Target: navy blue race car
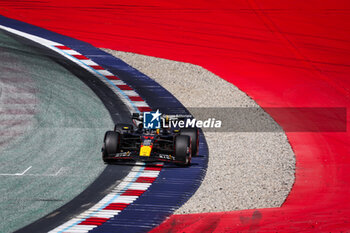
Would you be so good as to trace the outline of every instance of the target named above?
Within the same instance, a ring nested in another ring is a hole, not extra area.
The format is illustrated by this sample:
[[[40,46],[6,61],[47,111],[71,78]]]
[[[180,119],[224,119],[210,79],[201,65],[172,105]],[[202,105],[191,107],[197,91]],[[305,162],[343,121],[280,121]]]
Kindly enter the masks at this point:
[[[113,131],[108,131],[105,133],[102,150],[102,158],[105,163],[118,162],[130,160],[149,162],[161,161],[175,163],[179,165],[186,166],[190,165],[192,156],[196,155],[198,151],[199,137],[199,132],[197,128],[176,128],[164,127],[165,124],[159,128],[155,129],[147,129],[143,127],[143,116],[135,112],[132,116],[134,124],[116,124]],[[162,121],[167,122],[171,119],[174,120],[175,116],[161,115]]]

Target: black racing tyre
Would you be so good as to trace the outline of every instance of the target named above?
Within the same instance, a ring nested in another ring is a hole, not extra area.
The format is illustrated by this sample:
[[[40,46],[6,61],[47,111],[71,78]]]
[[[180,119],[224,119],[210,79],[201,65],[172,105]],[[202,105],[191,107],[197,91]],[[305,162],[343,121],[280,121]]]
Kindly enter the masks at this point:
[[[190,137],[191,139],[191,154],[192,156],[196,156],[198,151],[199,139],[199,130],[196,128],[184,128],[180,130],[180,135],[186,135]]]
[[[102,158],[104,162],[108,162],[110,157],[111,157],[115,156],[119,149],[120,132],[111,131],[107,131],[104,138],[104,143],[102,149]]]
[[[108,163],[109,159],[108,160],[108,155],[105,148],[106,147],[105,143],[103,143],[102,150],[102,158],[105,163]]]
[[[122,133],[125,132],[129,132],[133,131],[133,126],[132,124],[118,123],[120,124],[116,124],[114,128],[114,132],[115,131]]]
[[[181,163],[178,165],[186,166],[190,165],[191,159],[191,140],[189,136],[185,135],[179,135],[175,137],[175,155],[176,161],[178,161]]]

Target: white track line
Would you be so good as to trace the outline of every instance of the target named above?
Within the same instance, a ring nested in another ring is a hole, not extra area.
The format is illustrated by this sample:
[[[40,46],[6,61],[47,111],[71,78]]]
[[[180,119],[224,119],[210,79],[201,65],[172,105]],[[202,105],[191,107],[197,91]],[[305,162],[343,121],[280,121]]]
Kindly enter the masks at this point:
[[[32,166],[30,166],[21,173],[12,173],[14,174],[8,173],[0,173],[1,176],[23,176],[26,172],[32,168]]]

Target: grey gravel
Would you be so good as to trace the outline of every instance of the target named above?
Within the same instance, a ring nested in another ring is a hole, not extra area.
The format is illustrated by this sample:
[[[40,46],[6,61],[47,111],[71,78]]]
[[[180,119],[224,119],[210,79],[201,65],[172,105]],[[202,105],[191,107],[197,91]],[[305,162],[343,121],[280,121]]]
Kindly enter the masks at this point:
[[[181,207],[174,214],[210,212],[276,207],[281,206],[291,190],[295,177],[295,156],[284,132],[204,132],[209,148],[209,162],[206,175],[201,185],[194,195]],[[121,59],[158,82],[187,107],[259,107],[254,101],[236,87],[200,66],[147,56],[104,49],[106,51]],[[273,121],[267,121],[271,124],[277,124]]]

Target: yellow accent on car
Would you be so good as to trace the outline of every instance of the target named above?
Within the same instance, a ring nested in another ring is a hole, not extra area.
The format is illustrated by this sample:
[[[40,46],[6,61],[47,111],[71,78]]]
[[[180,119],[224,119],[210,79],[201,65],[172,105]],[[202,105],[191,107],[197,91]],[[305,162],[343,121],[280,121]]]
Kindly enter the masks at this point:
[[[124,127],[122,128],[126,130],[130,128],[128,126],[124,126]]]
[[[150,156],[152,148],[151,146],[141,146],[140,150],[140,154],[138,155],[143,156]]]

